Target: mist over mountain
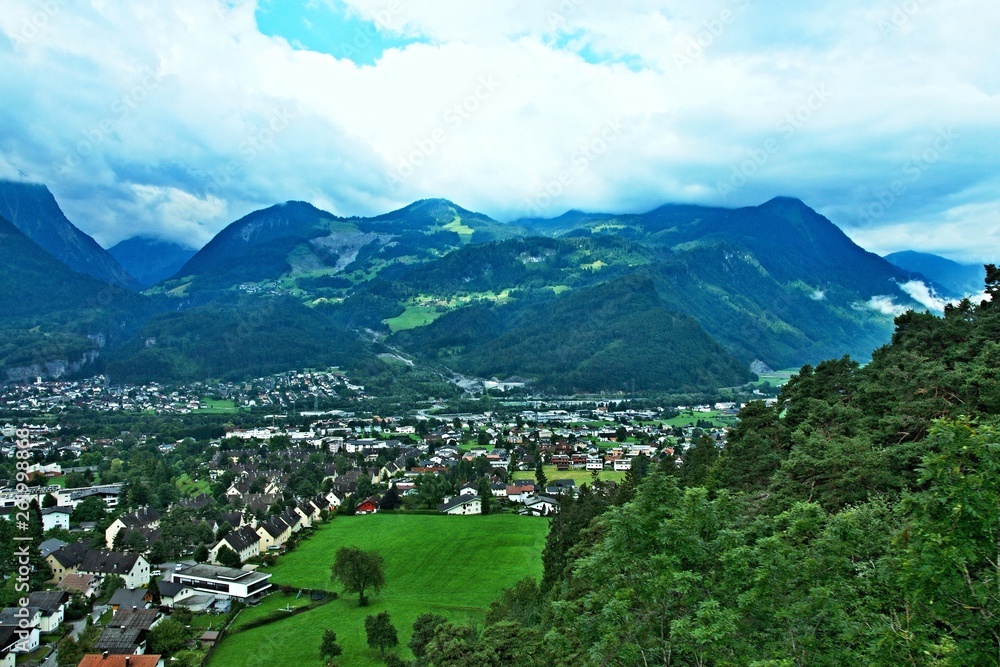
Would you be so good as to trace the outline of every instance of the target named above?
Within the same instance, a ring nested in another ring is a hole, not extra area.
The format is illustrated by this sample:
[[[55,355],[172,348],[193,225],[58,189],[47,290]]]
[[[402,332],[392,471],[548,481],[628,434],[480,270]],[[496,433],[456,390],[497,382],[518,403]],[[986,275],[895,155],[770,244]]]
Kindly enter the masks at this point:
[[[921,274],[946,290],[945,296],[960,298],[981,292],[986,275],[984,266],[962,264],[934,254],[911,251],[902,251],[885,255],[885,259],[894,265],[908,271]]]
[[[139,236],[124,240],[107,250],[136,281],[140,288],[147,288],[172,276],[195,254],[198,250],[180,244],[159,239]]]
[[[80,230],[67,219],[49,190],[45,185],[0,180],[0,214],[41,247],[72,270],[94,277],[104,282],[136,290],[138,285],[113,256],[105,250],[92,238]]]

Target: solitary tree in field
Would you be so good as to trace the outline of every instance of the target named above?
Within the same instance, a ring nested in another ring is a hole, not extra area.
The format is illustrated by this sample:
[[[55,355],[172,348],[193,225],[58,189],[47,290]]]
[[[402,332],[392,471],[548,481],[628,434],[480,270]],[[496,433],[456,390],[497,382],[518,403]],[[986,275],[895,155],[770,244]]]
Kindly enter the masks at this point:
[[[357,592],[359,596],[359,606],[366,606],[368,602],[364,592],[369,589],[379,592],[384,585],[385,581],[383,556],[374,551],[365,551],[355,546],[338,548],[332,568],[332,578],[339,581],[347,593]]]
[[[334,659],[342,654],[342,649],[337,642],[336,633],[331,630],[326,630],[323,635],[320,650],[320,654],[321,658],[325,658],[328,665],[331,664]]]
[[[384,658],[386,649],[394,647],[398,644],[398,638],[396,629],[392,623],[388,612],[384,611],[376,615],[370,615],[365,618],[365,626],[367,638],[367,643],[369,647],[378,649]]]

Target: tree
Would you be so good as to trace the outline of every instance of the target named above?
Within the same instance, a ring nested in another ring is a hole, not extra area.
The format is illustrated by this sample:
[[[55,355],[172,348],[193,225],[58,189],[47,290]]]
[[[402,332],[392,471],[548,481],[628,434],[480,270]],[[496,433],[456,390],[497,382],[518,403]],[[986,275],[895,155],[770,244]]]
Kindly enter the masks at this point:
[[[320,648],[320,658],[325,658],[328,665],[331,664],[334,659],[342,654],[342,649],[337,642],[336,633],[332,630],[326,630],[323,635]]]
[[[242,567],[242,562],[238,554],[226,545],[224,545],[218,549],[216,557],[217,561],[222,565],[227,567],[238,568]]]
[[[183,649],[188,639],[188,633],[184,625],[172,618],[167,618],[148,631],[148,637],[149,653],[172,653]]]
[[[42,504],[42,508],[46,509],[58,506],[58,499],[54,495],[50,494],[46,494],[43,499]]]
[[[384,558],[378,553],[374,551],[365,551],[356,546],[338,548],[332,568],[332,578],[340,581],[346,593],[359,593],[359,606],[364,607],[368,602],[364,592],[369,589],[379,592],[385,583],[384,566]]]
[[[84,653],[77,641],[72,637],[67,637],[59,643],[56,660],[58,667],[75,667],[83,659]]]
[[[154,565],[158,565],[164,562],[168,559],[166,545],[162,539],[154,542],[151,546],[148,555],[149,562]]]
[[[543,490],[547,484],[547,478],[544,472],[541,458],[539,458],[537,462],[535,473],[536,482],[538,487]]]
[[[107,504],[103,499],[97,496],[90,496],[82,501],[71,513],[71,522],[77,523],[93,521],[98,522],[105,518],[107,514]]]
[[[109,598],[114,592],[120,588],[126,588],[125,580],[119,575],[112,574],[105,577],[101,585],[101,598]]]
[[[413,625],[413,632],[410,640],[408,646],[419,661],[426,656],[426,649],[428,644],[434,636],[437,628],[447,623],[447,618],[436,614],[425,613],[418,616]]]
[[[151,598],[151,602],[155,605],[159,605],[161,601],[161,595],[159,590],[158,581],[155,577],[152,576],[147,587],[147,591]]]
[[[386,649],[394,647],[398,644],[398,638],[396,629],[393,625],[388,611],[384,611],[376,615],[370,615],[365,618],[365,627],[367,639],[367,643],[370,648],[378,648],[384,658]]]
[[[200,544],[195,550],[194,554],[194,558],[196,562],[203,563],[209,561],[209,550],[205,544]],[[224,546],[220,551],[227,548]]]
[[[484,477],[480,479],[478,486],[478,490],[481,501],[481,512],[483,515],[487,515],[491,513],[493,508],[493,497],[491,485],[488,479]]]
[[[393,510],[397,509],[402,505],[401,500],[395,485],[394,482],[382,497],[380,503],[381,510]]]

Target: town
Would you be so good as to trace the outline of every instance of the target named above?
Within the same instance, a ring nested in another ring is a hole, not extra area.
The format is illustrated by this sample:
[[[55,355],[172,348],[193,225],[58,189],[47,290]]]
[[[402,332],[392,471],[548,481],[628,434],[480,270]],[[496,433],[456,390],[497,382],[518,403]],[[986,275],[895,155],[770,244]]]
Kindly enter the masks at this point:
[[[0,664],[87,664],[86,655],[136,656],[123,664],[142,665],[138,657],[174,658],[172,664],[203,664],[231,616],[273,592],[269,568],[319,526],[340,516],[409,512],[451,515],[507,514],[550,518],[588,485],[614,489],[654,466],[675,467],[691,449],[721,450],[741,404],[729,403],[632,409],[626,402],[573,400],[531,409],[506,409],[493,403],[486,412],[448,413],[422,409],[410,414],[381,415],[337,409],[316,410],[321,399],[363,399],[365,390],[337,371],[289,373],[244,383],[117,387],[100,377],[71,382],[51,381],[3,387],[0,405],[31,419],[3,425],[0,455],[8,481],[0,484],[1,542],[12,543],[15,528],[38,538],[31,591],[7,590],[0,620]],[[213,437],[166,438],[162,433],[122,430],[112,436],[67,426],[72,415],[154,415],[167,421],[201,414],[222,419],[240,411],[241,424],[222,424]],[[20,487],[13,482],[16,456],[29,483]],[[30,527],[12,521],[19,508],[30,508]],[[19,453],[15,434],[26,433],[27,454]]]

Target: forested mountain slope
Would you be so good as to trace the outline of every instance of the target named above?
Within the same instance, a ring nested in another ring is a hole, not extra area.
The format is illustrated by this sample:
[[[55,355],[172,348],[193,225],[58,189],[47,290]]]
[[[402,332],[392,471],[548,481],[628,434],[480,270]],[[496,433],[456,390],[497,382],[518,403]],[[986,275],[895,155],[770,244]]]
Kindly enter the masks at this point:
[[[575,500],[566,498],[549,531],[542,582],[524,581],[495,602],[482,629],[427,619],[418,663],[438,667],[467,664],[459,656],[475,656],[493,665],[700,665],[993,665],[1000,660],[1000,323],[1000,269],[987,266],[987,290],[993,301],[949,307],[943,317],[910,312],[897,318],[894,338],[864,368],[847,357],[802,368],[772,408],[758,402],[746,406],[722,451],[708,437],[696,437],[677,461],[671,455],[636,465],[618,488],[596,483]]]

